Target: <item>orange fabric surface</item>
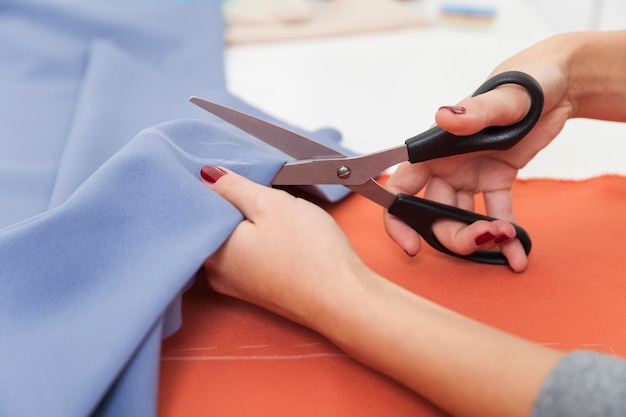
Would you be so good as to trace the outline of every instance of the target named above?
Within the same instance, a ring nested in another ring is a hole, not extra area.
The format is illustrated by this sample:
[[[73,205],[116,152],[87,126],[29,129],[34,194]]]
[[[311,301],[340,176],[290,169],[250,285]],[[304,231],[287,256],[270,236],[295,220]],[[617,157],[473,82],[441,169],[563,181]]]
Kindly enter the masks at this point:
[[[561,350],[589,349],[626,357],[626,304],[623,300],[626,291],[626,177],[606,176],[583,181],[533,180],[516,182],[513,190],[517,222],[528,231],[533,241],[529,270],[517,275],[506,267],[477,264],[442,255],[425,245],[417,257],[410,259],[385,234],[380,207],[359,196],[353,196],[328,209],[351,240],[357,252],[374,270],[414,292],[457,311],[504,330]],[[163,343],[159,403],[159,417],[180,416],[440,416],[445,415],[417,395],[349,358],[318,334],[250,305],[211,292],[204,283],[198,283],[183,297],[183,329]]]

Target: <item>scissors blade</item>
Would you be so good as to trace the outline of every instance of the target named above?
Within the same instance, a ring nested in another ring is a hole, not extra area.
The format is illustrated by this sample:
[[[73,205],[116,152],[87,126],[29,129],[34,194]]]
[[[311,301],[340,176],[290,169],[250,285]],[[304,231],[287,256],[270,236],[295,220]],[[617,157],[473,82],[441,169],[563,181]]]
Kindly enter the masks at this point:
[[[298,160],[308,159],[345,157],[346,155],[324,145],[284,128],[237,110],[195,96],[191,96],[189,100],[194,104],[255,137],[286,154]]]

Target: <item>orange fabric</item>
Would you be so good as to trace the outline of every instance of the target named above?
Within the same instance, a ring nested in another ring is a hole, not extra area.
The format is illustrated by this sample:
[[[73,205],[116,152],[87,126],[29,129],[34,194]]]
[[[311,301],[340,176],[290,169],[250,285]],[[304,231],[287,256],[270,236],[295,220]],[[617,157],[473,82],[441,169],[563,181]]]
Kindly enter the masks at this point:
[[[410,259],[386,236],[379,207],[359,196],[352,196],[329,210],[349,237],[359,255],[377,272],[413,291],[450,308],[504,330],[561,350],[590,349],[626,357],[626,304],[623,300],[626,293],[626,177],[607,176],[583,181],[532,180],[516,182],[513,190],[517,222],[529,232],[533,242],[530,267],[525,273],[515,274],[505,267],[476,264],[442,255],[426,246],[416,258]],[[184,296],[182,329],[163,343],[159,408],[159,417],[180,416],[438,416],[444,415],[418,396],[387,378],[353,361],[317,334],[255,307],[211,292],[204,283],[199,283]]]

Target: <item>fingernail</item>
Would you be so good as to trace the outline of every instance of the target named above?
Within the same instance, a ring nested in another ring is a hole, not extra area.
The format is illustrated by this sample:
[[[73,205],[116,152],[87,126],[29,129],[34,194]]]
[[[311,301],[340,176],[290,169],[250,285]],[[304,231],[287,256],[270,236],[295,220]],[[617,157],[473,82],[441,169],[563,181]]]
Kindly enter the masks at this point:
[[[478,247],[479,246],[490,241],[495,238],[495,236],[489,232],[485,232],[485,233],[475,238],[475,243]]]
[[[444,109],[449,111],[453,113],[458,115],[465,114],[467,109],[461,106],[441,106],[439,109],[439,110]]]
[[[213,184],[221,177],[226,174],[226,171],[214,166],[207,165],[202,168],[200,174],[203,179],[212,184]]]
[[[494,240],[494,243],[498,244],[511,240],[511,239],[512,238],[505,234],[500,234],[502,235],[498,235]]]
[[[410,257],[411,258],[417,257],[415,256],[418,254],[414,253],[411,253],[405,250],[406,255]]]

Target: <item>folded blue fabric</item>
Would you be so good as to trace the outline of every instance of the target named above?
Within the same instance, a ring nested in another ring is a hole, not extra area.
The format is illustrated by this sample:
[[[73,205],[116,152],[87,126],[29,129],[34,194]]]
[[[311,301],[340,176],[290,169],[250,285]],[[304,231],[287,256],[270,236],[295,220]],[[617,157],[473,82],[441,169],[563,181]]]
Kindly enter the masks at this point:
[[[187,103],[189,95],[200,95],[280,123],[225,91],[222,54],[222,22],[218,1],[145,0],[141,1],[16,0],[3,2],[0,17],[0,91],[4,108],[0,115],[0,333],[0,416],[155,416],[160,340],[178,328],[180,297],[204,259],[220,246],[243,217],[236,209],[204,186],[198,179],[199,169],[205,164],[223,165],[266,185],[288,157]],[[323,130],[308,135],[342,151],[335,131]],[[348,194],[341,187],[317,187],[317,194],[333,202]]]

